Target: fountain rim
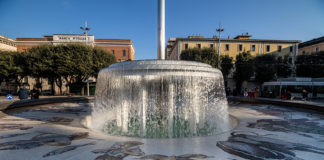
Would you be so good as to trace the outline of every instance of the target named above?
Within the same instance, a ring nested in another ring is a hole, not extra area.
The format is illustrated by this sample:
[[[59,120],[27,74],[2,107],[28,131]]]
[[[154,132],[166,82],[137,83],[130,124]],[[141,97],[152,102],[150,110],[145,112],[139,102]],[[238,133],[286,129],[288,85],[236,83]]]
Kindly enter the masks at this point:
[[[186,67],[187,66],[197,66],[197,65],[206,67],[210,68],[214,68],[210,65],[205,63],[195,61],[183,60],[167,60],[151,59],[146,59],[142,60],[136,60],[128,61],[118,62],[110,65],[109,67],[112,66],[112,67],[114,66],[127,64],[136,63],[142,62],[144,63],[151,64],[148,62],[168,62],[164,64],[166,65],[174,64],[176,64],[171,62],[179,62],[183,64],[187,64]],[[164,65],[162,63],[158,63],[160,64]],[[190,64],[192,65],[187,65]]]
[[[119,72],[124,73],[128,71],[134,72],[150,72],[154,71],[159,72],[181,72],[186,71],[184,72],[199,73],[200,73],[222,74],[220,70],[216,68],[213,68],[211,65],[204,63],[194,61],[172,60],[137,60],[133,61],[127,61],[116,63],[113,64],[108,67],[102,69],[100,72],[112,72],[116,73]]]

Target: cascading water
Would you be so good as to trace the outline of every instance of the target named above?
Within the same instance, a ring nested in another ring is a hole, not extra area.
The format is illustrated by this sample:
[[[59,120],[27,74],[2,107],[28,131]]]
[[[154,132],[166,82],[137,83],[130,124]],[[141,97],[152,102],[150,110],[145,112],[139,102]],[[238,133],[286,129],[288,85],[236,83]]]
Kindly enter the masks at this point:
[[[227,101],[224,88],[222,73],[217,69],[213,68],[209,65],[197,62],[181,61],[159,60],[143,60],[139,61],[131,61],[114,64],[100,71],[97,81],[96,92],[96,99],[92,114],[91,129],[102,131],[109,134],[116,135],[155,138],[169,138],[188,137],[212,135],[228,130],[230,126],[227,108]]]

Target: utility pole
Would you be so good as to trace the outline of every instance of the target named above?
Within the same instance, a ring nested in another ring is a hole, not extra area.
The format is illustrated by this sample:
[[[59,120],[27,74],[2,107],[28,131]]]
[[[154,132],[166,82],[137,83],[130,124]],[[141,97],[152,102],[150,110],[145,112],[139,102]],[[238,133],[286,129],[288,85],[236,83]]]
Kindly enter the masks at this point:
[[[85,21],[85,25],[84,29],[81,25],[80,29],[84,32],[86,40],[86,45],[88,45],[88,41],[87,32],[91,29],[87,27],[87,21]],[[90,96],[89,87],[90,89],[89,84],[89,79],[87,79],[87,96]]]
[[[221,32],[222,32],[225,30],[221,28],[221,23],[219,23],[219,28],[215,30],[219,33],[218,36],[219,34],[218,39],[218,67],[220,65],[220,61],[221,49]]]

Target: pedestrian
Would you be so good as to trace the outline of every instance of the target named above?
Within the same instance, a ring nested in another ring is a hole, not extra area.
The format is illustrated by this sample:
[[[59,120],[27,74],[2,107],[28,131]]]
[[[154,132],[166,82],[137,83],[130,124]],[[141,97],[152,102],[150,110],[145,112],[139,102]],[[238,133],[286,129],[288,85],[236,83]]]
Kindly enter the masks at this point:
[[[246,87],[244,90],[243,96],[244,94],[244,97],[248,97],[248,89]]]
[[[255,98],[259,97],[259,90],[257,86],[255,89],[254,96]]]
[[[302,96],[303,97],[302,100],[306,101],[308,98],[308,93],[306,89],[303,89]]]
[[[32,91],[31,92],[31,99],[39,99],[39,97],[40,93],[38,89],[36,89],[36,86],[34,86]]]
[[[24,87],[19,89],[21,90],[18,91],[18,95],[20,100],[28,99],[29,95],[29,92],[26,88],[26,86],[22,86]]]
[[[287,98],[286,94],[286,90],[282,90],[281,94],[281,98],[282,100],[286,100]]]

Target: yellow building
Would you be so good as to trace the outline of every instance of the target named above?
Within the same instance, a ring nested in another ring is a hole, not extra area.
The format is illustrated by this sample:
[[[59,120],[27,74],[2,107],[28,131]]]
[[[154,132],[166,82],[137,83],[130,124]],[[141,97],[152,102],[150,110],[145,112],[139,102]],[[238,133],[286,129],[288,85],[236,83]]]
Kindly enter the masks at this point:
[[[251,39],[251,35],[246,34],[244,35],[237,35],[234,39],[226,38],[228,39],[220,39],[220,51],[221,55],[228,55],[235,59],[238,54],[244,51],[250,51],[251,54],[255,56],[270,53],[288,54],[297,55],[298,51],[298,44],[301,42],[298,40],[273,40],[255,39]],[[171,60],[180,60],[180,55],[182,51],[191,48],[213,48],[216,50],[218,50],[219,37],[215,36],[211,38],[206,38],[202,36],[190,36],[187,38],[170,38],[167,45],[167,58]]]
[[[299,45],[299,53],[298,53],[299,55],[315,53],[317,52],[324,51],[324,36],[322,37],[316,38],[309,41],[304,42]]]

